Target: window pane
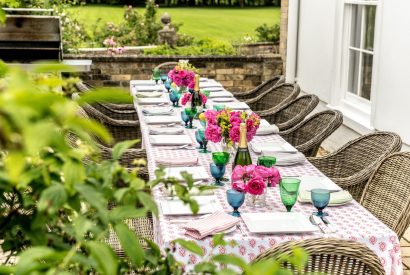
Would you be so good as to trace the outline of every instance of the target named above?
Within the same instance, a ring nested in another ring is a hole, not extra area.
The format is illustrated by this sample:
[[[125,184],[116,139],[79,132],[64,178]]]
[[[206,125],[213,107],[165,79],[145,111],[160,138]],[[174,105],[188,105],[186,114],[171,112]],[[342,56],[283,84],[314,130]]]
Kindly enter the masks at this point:
[[[361,46],[360,42],[361,40],[361,33],[362,19],[363,11],[362,13],[363,6],[359,5],[352,5],[351,29],[350,46],[358,48],[362,47]]]
[[[359,62],[360,52],[358,52],[354,50],[350,50],[349,53],[349,66],[348,87],[348,91],[354,94],[358,95],[358,86],[359,66]]]
[[[373,57],[371,54],[363,53],[362,60],[361,88],[361,92],[360,96],[368,100],[370,100],[371,89],[372,71],[373,61]]]
[[[371,5],[365,7],[365,21],[364,32],[365,30],[364,37],[364,49],[368,50],[373,51],[374,37],[375,22],[376,10],[376,6]]]

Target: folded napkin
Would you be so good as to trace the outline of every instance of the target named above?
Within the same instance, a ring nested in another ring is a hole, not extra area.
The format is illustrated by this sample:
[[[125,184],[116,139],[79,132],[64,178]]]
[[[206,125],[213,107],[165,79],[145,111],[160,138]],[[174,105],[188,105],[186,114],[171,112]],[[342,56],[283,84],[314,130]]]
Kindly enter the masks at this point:
[[[234,110],[245,110],[250,109],[248,105],[244,102],[233,102],[235,103],[230,103],[226,104],[226,107],[231,109]]]
[[[251,147],[254,152],[259,154],[263,152],[267,155],[274,155],[278,153],[298,153],[297,149],[288,143],[284,141],[276,141],[272,142],[267,142],[251,143]]]
[[[184,233],[196,239],[202,239],[207,236],[215,234],[221,232],[230,228],[234,226],[241,221],[240,219],[220,211],[218,211],[205,218],[197,220],[192,221],[184,225],[182,228],[186,230]]]
[[[162,92],[154,91],[152,92],[137,92],[135,93],[135,97],[140,98],[157,98],[162,96],[163,94]]]
[[[210,91],[209,98],[220,98],[233,97],[233,94],[231,92],[225,91],[212,91],[211,93]]]
[[[299,152],[295,153],[278,153],[267,151],[262,150],[262,155],[267,156],[272,156],[276,157],[276,164],[274,165],[281,166],[285,166],[298,164],[303,163],[307,160],[303,153]]]
[[[170,167],[183,167],[197,165],[198,163],[198,157],[196,156],[192,157],[184,158],[176,158],[160,159],[156,160],[156,164],[159,165]]]
[[[168,108],[169,107],[165,108],[157,108],[147,109],[143,109],[142,112],[145,115],[153,116],[160,115],[172,115],[174,111],[172,108]]]
[[[260,125],[260,126],[256,132],[256,135],[259,136],[264,135],[275,134],[279,133],[279,129],[276,125],[272,124],[273,125]]]
[[[348,191],[344,190],[343,191],[335,192],[330,193],[329,207],[330,206],[335,206],[347,203],[353,200],[352,196],[351,195]],[[311,192],[303,190],[300,190],[298,200],[302,203],[307,203],[311,202]]]
[[[149,130],[149,134],[152,135],[180,135],[184,133],[184,128],[178,127],[171,127],[163,128],[155,127],[157,128],[152,128]]]

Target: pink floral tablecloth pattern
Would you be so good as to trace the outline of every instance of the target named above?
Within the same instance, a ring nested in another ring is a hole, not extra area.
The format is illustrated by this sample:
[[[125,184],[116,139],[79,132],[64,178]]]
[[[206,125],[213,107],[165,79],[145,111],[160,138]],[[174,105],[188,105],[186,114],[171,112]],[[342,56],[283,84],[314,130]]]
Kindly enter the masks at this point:
[[[202,248],[205,253],[205,257],[216,253],[240,255],[250,263],[257,255],[272,247],[289,240],[299,240],[317,237],[327,238],[332,237],[360,242],[366,245],[377,254],[387,274],[403,274],[400,245],[397,235],[358,203],[354,201],[343,206],[326,208],[331,224],[337,229],[336,233],[324,234],[320,231],[308,234],[273,234],[267,235],[253,234],[248,231],[246,226],[241,220],[241,227],[244,235],[238,230],[226,235],[225,240],[235,240],[238,245],[234,247],[213,247],[212,238],[208,237],[202,240],[195,240]],[[211,163],[211,154],[203,154],[190,150],[166,150],[159,146],[152,146],[149,142],[149,132],[148,127],[144,122],[144,117],[141,111],[141,107],[135,104],[140,120],[143,139],[143,145],[147,152],[149,174],[152,178],[157,167],[155,160],[159,159],[178,158],[186,158],[195,155],[199,156],[199,165],[204,166],[209,174],[209,178],[212,179],[209,170],[209,163]],[[163,216],[160,209],[159,218],[154,220],[154,232],[155,240],[162,248],[170,247],[171,241],[178,238],[193,239],[185,235],[181,227],[181,223],[173,223],[172,219],[181,219],[181,217],[170,216]],[[254,208],[244,205],[240,208],[240,212],[263,212],[286,211],[280,199],[279,191],[277,187],[267,189],[267,206],[263,208]],[[278,168],[283,176],[299,176],[304,175],[319,176],[324,175],[308,162],[303,164]],[[193,254],[181,247],[177,247],[174,255],[177,260],[185,264],[188,270],[202,259]],[[225,212],[233,211],[226,201],[225,193],[228,187],[223,187],[214,192]],[[292,211],[300,212],[307,216],[316,210],[311,204],[302,204],[297,202]],[[252,142],[274,141],[283,140],[279,135],[270,135],[266,136],[256,136]],[[153,196],[157,200],[164,196],[158,186],[153,192]],[[185,129],[192,140],[192,144],[195,144],[195,130]],[[209,143],[209,149],[218,151],[218,145]],[[175,115],[179,116],[181,108],[175,109]],[[251,152],[255,164],[257,156]],[[228,168],[228,174],[232,170]]]

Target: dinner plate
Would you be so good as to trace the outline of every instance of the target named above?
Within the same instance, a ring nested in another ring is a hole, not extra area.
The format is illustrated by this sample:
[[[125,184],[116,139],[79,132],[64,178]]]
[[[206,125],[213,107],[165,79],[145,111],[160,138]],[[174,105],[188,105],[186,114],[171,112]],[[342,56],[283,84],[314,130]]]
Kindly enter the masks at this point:
[[[191,138],[187,135],[149,135],[149,140],[152,145],[172,146],[181,145],[192,144],[192,142]]]
[[[138,104],[143,105],[150,105],[167,104],[169,105],[170,103],[168,99],[166,98],[160,97],[162,98],[137,98],[136,101]]]
[[[155,81],[153,80],[131,80],[130,83],[131,87],[140,86],[153,86],[157,85]]]
[[[212,101],[217,103],[222,102],[220,103],[230,102],[234,101],[233,97],[222,97],[220,98],[212,98]]]
[[[166,124],[177,123],[181,123],[181,119],[179,117],[175,116],[160,115],[158,116],[148,116],[144,118],[145,123],[150,124]]]
[[[216,98],[229,98],[233,97],[233,94],[227,91],[215,91],[217,92],[213,91],[215,92],[210,92],[209,98],[213,99]]]
[[[162,92],[158,91],[154,91],[152,92],[137,92],[134,94],[136,98],[158,98],[162,96],[163,94]]]
[[[189,204],[184,204],[180,199],[174,198],[176,199],[159,199],[159,206],[162,211],[163,215],[193,215],[192,211],[190,208]],[[213,213],[223,208],[222,207],[219,202],[216,196],[193,196],[192,198],[196,200],[199,205],[199,210],[197,214],[208,214]]]
[[[263,213],[259,212],[260,213],[241,213],[241,216],[248,229],[252,233],[266,234],[295,233],[306,233],[318,231],[318,227],[312,225],[308,218],[301,213],[297,212],[267,212]]]
[[[313,189],[327,189],[334,192],[340,191],[343,189],[340,187],[330,179],[328,177],[322,176],[299,176],[300,181],[301,181],[300,185],[299,190],[311,191]]]
[[[181,172],[186,172],[192,175],[195,181],[200,180],[208,179],[209,177],[208,173],[207,172],[203,166],[192,166],[188,167],[169,167],[165,168],[164,173],[165,171],[165,177],[173,177],[179,180],[184,180],[181,175]]]
[[[295,148],[290,144],[284,141],[280,142],[269,142],[251,143],[251,147],[254,152],[259,154],[263,152],[267,155],[273,155],[276,153],[294,153],[298,152],[296,148]]]
[[[232,102],[234,103],[230,103],[226,104],[226,107],[231,109],[234,110],[245,110],[250,109],[248,105],[246,103],[242,102]]]

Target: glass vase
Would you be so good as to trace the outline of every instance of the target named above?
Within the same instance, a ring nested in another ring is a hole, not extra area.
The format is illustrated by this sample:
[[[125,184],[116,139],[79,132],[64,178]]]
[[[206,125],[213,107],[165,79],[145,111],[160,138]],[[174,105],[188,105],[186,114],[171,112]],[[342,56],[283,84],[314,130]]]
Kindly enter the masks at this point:
[[[253,195],[248,193],[246,196],[246,205],[252,207],[262,207],[266,206],[266,197],[267,189],[266,187],[261,195]]]

